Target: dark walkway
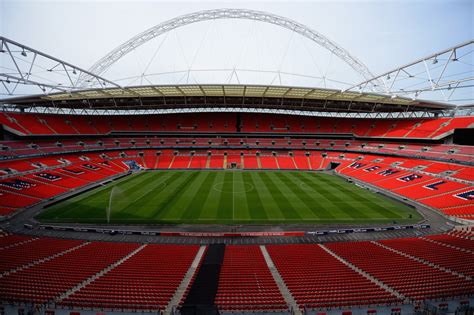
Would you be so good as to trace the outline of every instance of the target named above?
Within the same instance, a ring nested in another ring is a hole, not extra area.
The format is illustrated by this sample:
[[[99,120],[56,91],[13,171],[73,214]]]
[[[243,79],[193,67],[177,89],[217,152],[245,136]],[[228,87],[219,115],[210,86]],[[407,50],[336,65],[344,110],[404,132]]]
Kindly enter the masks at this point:
[[[184,315],[205,314],[218,314],[218,311],[214,303],[218,287],[220,270],[223,263],[225,248],[225,244],[214,244],[209,245],[195,279],[184,302],[180,313]]]

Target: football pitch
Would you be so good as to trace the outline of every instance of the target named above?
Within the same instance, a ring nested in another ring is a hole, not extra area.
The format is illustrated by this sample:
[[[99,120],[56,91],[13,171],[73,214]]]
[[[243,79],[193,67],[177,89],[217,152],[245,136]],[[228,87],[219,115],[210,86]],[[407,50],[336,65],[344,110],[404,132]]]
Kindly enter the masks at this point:
[[[414,209],[396,201],[366,190],[335,176],[322,173],[295,171],[224,171],[164,170],[140,172],[70,198],[46,208],[38,217],[39,221],[54,223],[107,223],[108,219],[111,224],[292,224],[342,224],[407,223],[418,221],[421,217]]]

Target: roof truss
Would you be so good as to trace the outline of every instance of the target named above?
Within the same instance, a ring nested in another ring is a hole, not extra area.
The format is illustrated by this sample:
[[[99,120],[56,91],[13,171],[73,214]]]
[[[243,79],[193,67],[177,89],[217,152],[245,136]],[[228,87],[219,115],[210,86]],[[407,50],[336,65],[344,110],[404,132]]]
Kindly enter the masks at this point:
[[[79,84],[79,77],[82,75],[87,75],[89,79],[86,86],[89,88],[104,88],[111,87],[120,88],[120,85],[92,73],[77,66],[27,46],[6,38],[0,36],[0,94],[2,99],[22,95],[61,93],[68,93],[83,89]]]
[[[474,41],[472,40],[435,53],[384,73],[349,88],[345,91],[365,92],[378,91],[382,88],[384,92],[393,96],[404,97],[415,99],[419,98],[460,105],[470,105],[474,104]]]

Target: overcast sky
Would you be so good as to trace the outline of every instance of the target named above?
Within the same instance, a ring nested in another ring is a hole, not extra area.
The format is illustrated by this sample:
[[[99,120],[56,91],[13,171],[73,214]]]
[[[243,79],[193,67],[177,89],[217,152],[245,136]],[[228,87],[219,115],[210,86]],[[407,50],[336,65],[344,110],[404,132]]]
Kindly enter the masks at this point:
[[[93,63],[118,45],[135,35],[155,25],[179,15],[207,9],[224,8],[242,8],[266,11],[301,22],[331,39],[366,64],[374,74],[381,73],[434,52],[474,38],[474,9],[472,0],[420,1],[284,1],[251,2],[245,1],[206,2],[200,1],[191,2],[179,1],[166,2],[150,1],[39,1],[0,0],[0,31],[1,35],[58,57],[88,69]],[[263,69],[287,70],[297,72],[305,72],[307,68],[323,68],[336,61],[324,60],[318,49],[308,48],[304,40],[294,38],[282,29],[260,27],[266,32],[264,41],[254,26],[230,22],[221,24],[188,26],[167,39],[168,52],[160,47],[157,69],[164,71],[189,67],[191,63],[198,68],[215,68],[231,66],[245,68],[246,64],[261,65]],[[126,77],[134,66],[139,73],[147,67],[148,61],[139,57],[119,71],[109,72],[111,76]],[[227,58],[230,44],[219,46],[219,36],[233,39],[239,49],[231,48],[237,55]],[[149,57],[154,54],[163,38],[157,39],[148,48]],[[258,46],[254,43],[262,43],[269,52],[262,48],[252,50],[243,46]],[[202,42],[207,42],[214,34],[214,43],[202,48]],[[221,56],[233,64],[218,64]],[[236,34],[232,35],[234,25],[238,26]],[[240,43],[245,37],[248,42]],[[301,53],[306,50],[306,57]]]

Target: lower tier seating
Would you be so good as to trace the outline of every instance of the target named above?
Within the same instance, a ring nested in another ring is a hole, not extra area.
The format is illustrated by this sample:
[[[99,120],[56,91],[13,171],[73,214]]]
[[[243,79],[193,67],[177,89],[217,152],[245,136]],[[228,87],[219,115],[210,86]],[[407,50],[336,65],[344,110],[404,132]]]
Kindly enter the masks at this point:
[[[328,253],[317,244],[294,244],[292,245],[267,245],[266,247],[272,259],[291,293],[301,308],[305,307],[311,309],[349,307],[354,306],[400,303],[400,299],[347,266]]]
[[[450,270],[470,277],[474,277],[474,253],[467,253],[454,248],[450,248],[418,238],[411,238],[407,239],[400,239],[386,240],[379,242],[391,248],[424,260],[429,263],[433,263],[438,266],[446,268]]]
[[[470,294],[474,293],[474,282],[421,262],[413,260],[375,244],[371,242],[342,242],[327,244],[326,246],[337,255],[371,275],[385,284],[391,287],[412,300],[436,299],[459,296],[464,297]]]
[[[221,268],[218,289],[215,302],[219,309],[231,311],[244,310],[258,310],[267,311],[286,310],[287,306],[273,277],[266,263],[259,246],[237,246],[228,245],[225,249],[224,261]]]
[[[157,312],[162,311],[168,306],[187,273],[191,285],[202,265],[198,261],[196,270],[190,268],[198,253],[199,245],[170,245],[94,242],[14,235],[0,231],[0,303],[52,303],[69,309],[88,308],[99,310],[116,310]],[[464,229],[440,235],[369,242],[349,242],[327,243],[323,245],[309,244],[265,245],[266,250],[299,308],[313,309],[321,311],[347,308],[372,307],[405,303],[405,297],[415,303],[428,299],[448,299],[473,295],[474,287],[470,255],[474,254],[474,230]],[[220,262],[218,281],[212,281],[214,288],[205,288],[217,293],[214,302],[221,311],[232,312],[262,312],[287,311],[288,308],[260,247],[255,245],[218,245],[224,248],[223,258]],[[182,291],[176,306],[186,298],[190,285]]]
[[[53,301],[66,292],[83,281],[89,278],[125,256],[138,246],[137,244],[111,243],[93,242],[95,243],[83,243],[81,247],[76,247],[70,251],[62,254],[53,259],[41,262],[27,268],[14,272],[2,277],[0,283],[0,295],[3,300],[13,302],[26,302],[43,303]],[[54,248],[57,253],[59,248]]]
[[[175,292],[197,253],[199,246],[163,245],[146,245],[143,249],[118,266],[60,302],[62,305],[101,308],[108,308],[138,310],[164,310]]]
[[[465,238],[453,233],[454,234],[449,234],[431,235],[426,237],[426,239],[438,242],[438,243],[443,244],[466,251],[471,251],[469,252],[474,253],[474,230],[473,233],[468,234]]]
[[[7,234],[3,235],[4,231],[0,230],[0,249],[3,249],[9,247],[15,246],[22,243],[33,240],[33,238],[28,236],[20,235],[11,235]]]
[[[83,243],[82,241],[44,238],[34,239],[29,242],[25,242],[19,245],[1,249],[0,254],[2,258],[0,261],[0,273],[7,272],[41,260],[70,249]],[[8,239],[4,239],[2,244],[7,245],[6,241],[12,244],[17,243],[17,239],[10,237]]]
[[[437,209],[449,215],[467,219],[470,219],[474,213],[474,189],[472,185],[472,181],[460,181],[448,175],[442,177],[438,174],[456,169],[457,165],[446,163],[427,163],[430,164],[436,164],[437,173],[430,173],[428,168],[415,168],[415,166],[426,166],[427,161],[423,161],[411,160],[406,158],[390,157],[386,157],[374,155],[366,155],[361,159],[355,161],[346,167],[338,167],[336,171],[346,176],[360,180],[390,191],[401,196],[414,200],[418,202]],[[404,167],[405,163],[410,166],[408,168]],[[474,171],[474,168],[469,167],[471,172]]]

